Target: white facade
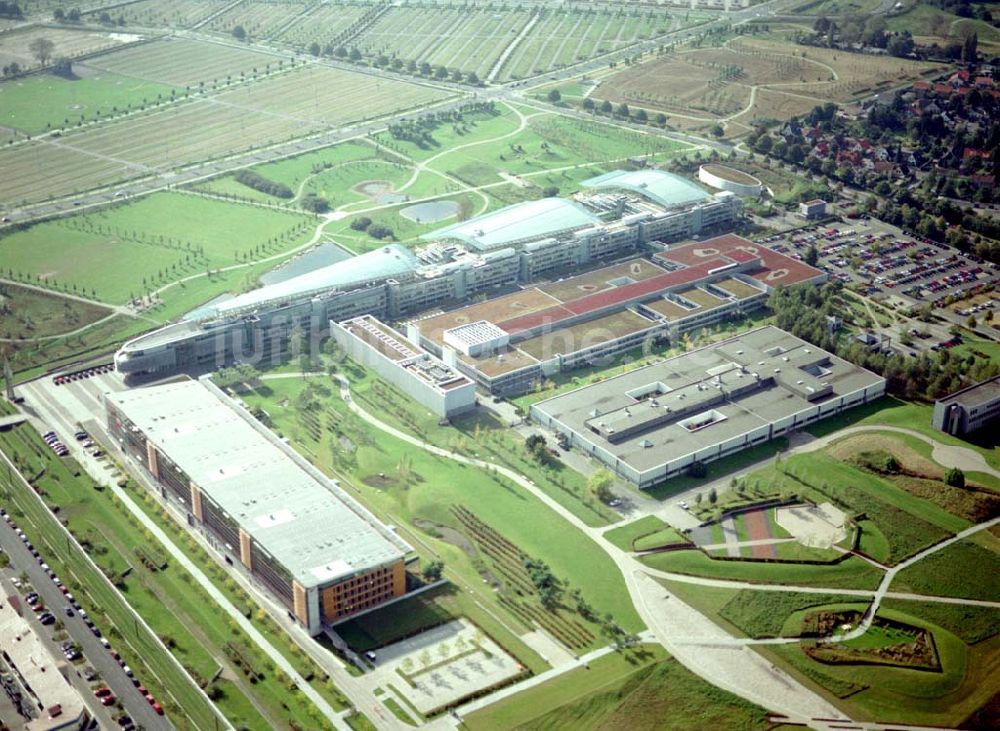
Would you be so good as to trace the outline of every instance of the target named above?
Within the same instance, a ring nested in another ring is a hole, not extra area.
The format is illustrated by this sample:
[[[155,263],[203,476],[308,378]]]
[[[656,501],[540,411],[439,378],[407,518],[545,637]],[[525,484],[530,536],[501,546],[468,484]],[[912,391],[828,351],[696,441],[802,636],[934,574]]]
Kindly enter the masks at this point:
[[[482,320],[477,322],[465,324],[445,331],[443,335],[443,343],[466,356],[475,357],[494,352],[508,345],[510,340],[509,334],[501,328],[490,322]]]
[[[763,185],[759,180],[741,171],[732,171],[740,176],[745,176],[755,181],[754,183],[742,183],[715,173],[705,164],[698,169],[698,180],[714,188],[747,197],[759,197],[763,190]],[[718,164],[711,166],[717,169],[730,170]]]
[[[442,418],[449,418],[475,408],[476,398],[474,382],[453,368],[409,341],[374,318],[366,315],[339,323],[330,321],[330,334],[350,357],[373,370],[381,377]]]

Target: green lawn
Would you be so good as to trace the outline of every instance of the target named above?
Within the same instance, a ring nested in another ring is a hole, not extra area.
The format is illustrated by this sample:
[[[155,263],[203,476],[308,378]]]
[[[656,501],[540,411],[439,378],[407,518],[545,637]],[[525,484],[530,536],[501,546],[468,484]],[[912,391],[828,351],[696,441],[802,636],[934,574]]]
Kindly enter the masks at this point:
[[[835,594],[823,594],[800,592],[786,592],[747,590],[740,590],[724,605],[718,611],[718,615],[738,628],[748,636],[755,638],[776,637],[786,635],[782,630],[788,617],[794,612],[822,605],[853,601],[849,598]],[[794,630],[793,635],[799,634]]]
[[[61,289],[84,292],[100,300],[118,304],[177,279],[254,258],[281,253],[309,241],[315,225],[311,217],[172,192],[159,192],[132,203],[44,223],[4,236],[0,242],[6,253],[0,270]]]
[[[634,542],[634,547],[636,551],[641,551],[652,550],[664,546],[679,543],[688,543],[688,539],[672,528],[667,527],[651,534],[643,536]]]
[[[891,587],[893,591],[1000,601],[1000,583],[996,578],[1000,571],[1000,540],[990,536],[979,540],[990,547],[983,546],[975,539],[965,539],[931,555],[898,573]]]
[[[41,133],[48,130],[76,126],[79,121],[89,122],[125,111],[129,107],[138,108],[146,103],[156,103],[158,96],[167,101],[173,92],[179,92],[175,87],[122,75],[103,73],[98,76],[91,76],[70,80],[50,74],[39,74],[5,82],[0,87],[3,111],[0,117],[2,124],[33,134]]]
[[[881,579],[882,572],[856,557],[851,557],[840,563],[831,565],[779,564],[755,563],[712,560],[699,550],[693,549],[648,555],[642,558],[642,562],[653,568],[669,572],[757,583],[772,583],[835,588],[874,589]]]
[[[608,531],[603,534],[606,539],[619,548],[626,551],[635,550],[633,545],[636,540],[642,537],[654,534],[669,527],[665,522],[653,515],[648,515],[638,520]]]
[[[850,410],[844,413],[819,422],[805,430],[816,436],[823,436],[845,427],[856,425],[886,425],[903,428],[918,432],[942,444],[971,448],[981,453],[992,467],[1000,470],[1000,445],[982,446],[957,438],[935,429],[931,426],[933,407],[929,405],[903,401],[892,397],[885,397],[876,401]]]
[[[970,648],[948,630],[914,615],[886,607],[879,610],[879,616],[930,630],[933,634],[936,648],[942,667],[941,673],[884,666],[848,664],[842,665],[821,664],[808,658],[796,644],[763,649],[765,656],[779,658],[791,671],[833,696],[839,696],[852,717],[876,719],[880,721],[953,727],[988,700],[996,690],[994,673],[1000,644],[993,639]],[[845,603],[824,606],[832,611],[847,609],[863,611],[867,605],[862,603]],[[813,609],[794,613],[785,628],[794,631],[792,625]]]
[[[632,631],[642,627],[615,566],[599,547],[534,499],[531,495],[502,478],[411,447],[371,427],[349,412],[333,389],[314,378],[309,384],[296,378],[270,382],[260,391],[242,395],[250,406],[263,406],[271,415],[275,428],[321,468],[348,479],[361,499],[383,517],[413,527],[424,545],[432,545],[467,587],[482,587],[482,578],[466,551],[416,527],[418,521],[458,529],[462,527],[451,508],[462,505],[529,555],[543,559],[569,587],[579,588],[587,602],[602,615],[610,612],[621,626]],[[479,595],[480,601],[493,605],[496,596],[490,590]],[[301,396],[308,386],[314,406],[301,410],[307,397]],[[394,476],[386,484],[379,474]]]
[[[893,564],[940,540],[968,526],[969,522],[949,513],[937,505],[905,491],[885,479],[840,461],[825,453],[807,453],[788,457],[778,465],[771,465],[751,474],[749,482],[759,481],[771,489],[820,502],[832,500],[855,514],[864,513],[884,537],[889,549],[881,558]],[[882,554],[884,549],[878,538],[876,543],[867,545],[877,554]]]
[[[464,723],[472,731],[520,728],[627,729],[742,729],[747,730],[772,728],[766,719],[766,711],[715,687],[690,672],[658,646],[641,646],[641,653],[613,653],[594,660],[587,667],[570,671],[543,684],[511,696],[466,717]]]
[[[584,477],[552,455],[542,463],[525,448],[524,438],[508,429],[490,413],[483,410],[455,419],[452,426],[441,426],[438,417],[384,381],[369,373],[359,378],[353,369],[345,372],[351,380],[352,394],[369,413],[376,414],[386,422],[434,444],[468,455],[482,456],[509,467],[532,480],[558,502],[590,526],[600,526],[620,520],[620,516],[593,496],[588,488]]]

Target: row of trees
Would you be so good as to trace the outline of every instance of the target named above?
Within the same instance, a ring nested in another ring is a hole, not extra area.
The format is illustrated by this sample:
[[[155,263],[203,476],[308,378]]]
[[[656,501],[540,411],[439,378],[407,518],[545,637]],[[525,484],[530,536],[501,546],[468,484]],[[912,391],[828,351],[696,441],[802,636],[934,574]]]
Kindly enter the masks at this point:
[[[234,179],[241,184],[265,194],[284,199],[289,199],[293,197],[293,191],[286,185],[269,179],[251,170],[244,169],[239,171],[234,175]]]

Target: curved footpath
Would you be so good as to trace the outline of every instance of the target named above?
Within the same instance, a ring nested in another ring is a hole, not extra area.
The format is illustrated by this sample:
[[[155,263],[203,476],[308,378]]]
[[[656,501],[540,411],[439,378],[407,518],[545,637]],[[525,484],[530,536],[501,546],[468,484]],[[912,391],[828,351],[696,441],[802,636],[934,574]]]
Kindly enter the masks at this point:
[[[455,453],[420,440],[383,422],[357,405],[351,397],[348,380],[336,373],[333,378],[340,384],[340,395],[354,413],[383,432],[434,455],[479,468],[492,470],[522,487],[601,546],[618,567],[638,613],[657,641],[685,666],[712,684],[768,709],[820,729],[830,728],[830,724],[849,720],[844,714],[817,694],[809,690],[748,647],[735,643],[735,639],[700,613],[675,598],[647,573],[645,567],[630,555],[604,539],[599,529],[591,528],[529,480],[506,467]]]

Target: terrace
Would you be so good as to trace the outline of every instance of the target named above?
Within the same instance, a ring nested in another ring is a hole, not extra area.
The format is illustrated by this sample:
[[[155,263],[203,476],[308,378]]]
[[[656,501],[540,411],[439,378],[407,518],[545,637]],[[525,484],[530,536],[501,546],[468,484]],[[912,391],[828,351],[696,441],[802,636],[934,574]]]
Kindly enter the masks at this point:
[[[499,323],[507,319],[536,312],[558,305],[559,301],[552,296],[535,288],[529,288],[484,302],[460,308],[434,316],[414,321],[423,336],[439,344],[443,344],[443,335],[445,331],[464,325],[480,321]]]
[[[653,327],[656,323],[629,310],[625,310],[582,323],[553,330],[518,343],[517,347],[540,360],[547,360],[558,354],[568,354],[616,340],[625,336]]]
[[[664,269],[644,259],[639,258],[604,268],[539,286],[539,290],[552,296],[564,303],[592,294],[646,279],[665,273]]]

